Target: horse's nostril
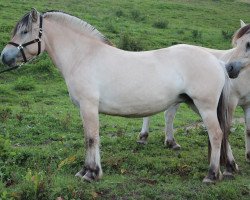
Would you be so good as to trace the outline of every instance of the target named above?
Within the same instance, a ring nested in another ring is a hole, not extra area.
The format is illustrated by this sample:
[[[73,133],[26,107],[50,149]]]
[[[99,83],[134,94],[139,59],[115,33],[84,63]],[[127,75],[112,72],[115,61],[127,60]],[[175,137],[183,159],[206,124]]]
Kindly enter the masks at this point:
[[[231,66],[230,64],[229,69],[230,72],[233,71],[234,68],[232,64]]]
[[[3,65],[4,64],[6,64],[6,59],[4,53],[3,55],[1,55]]]

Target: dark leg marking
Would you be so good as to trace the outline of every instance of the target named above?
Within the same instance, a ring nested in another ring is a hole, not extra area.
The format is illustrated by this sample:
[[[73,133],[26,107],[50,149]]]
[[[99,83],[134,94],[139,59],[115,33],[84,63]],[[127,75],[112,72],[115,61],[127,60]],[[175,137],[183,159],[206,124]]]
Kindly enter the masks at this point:
[[[216,180],[218,178],[218,174],[217,176],[213,168],[210,168],[208,172],[208,174],[207,178],[211,180]]]
[[[235,161],[230,161],[232,162],[227,162],[226,164],[226,168],[227,172],[232,173],[237,171],[237,167]]]
[[[246,130],[247,132],[247,136],[250,137],[250,130]]]
[[[90,149],[94,144],[94,139],[93,138],[89,138],[87,142],[87,145]]]
[[[212,184],[210,183],[214,183],[217,181],[215,180],[220,180],[222,179],[222,175],[220,171],[216,174],[214,167],[210,167],[209,172],[208,170],[208,175],[203,179],[203,183]]]
[[[247,159],[250,160],[250,153],[249,151],[246,155]]]

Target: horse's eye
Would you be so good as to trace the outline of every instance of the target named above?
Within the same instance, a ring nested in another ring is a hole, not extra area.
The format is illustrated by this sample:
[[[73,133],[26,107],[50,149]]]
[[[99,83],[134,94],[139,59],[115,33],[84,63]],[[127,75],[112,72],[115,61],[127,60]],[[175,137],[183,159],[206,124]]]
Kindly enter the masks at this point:
[[[246,51],[249,51],[250,49],[250,42],[247,42],[246,45]]]
[[[28,31],[26,30],[24,30],[20,33],[23,35],[28,33]]]

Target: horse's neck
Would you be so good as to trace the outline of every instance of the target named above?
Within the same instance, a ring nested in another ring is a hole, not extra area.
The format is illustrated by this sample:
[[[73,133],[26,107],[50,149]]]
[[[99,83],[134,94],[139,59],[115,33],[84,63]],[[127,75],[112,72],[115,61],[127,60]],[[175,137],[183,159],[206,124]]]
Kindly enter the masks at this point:
[[[216,57],[221,60],[225,62],[229,62],[228,61],[231,57],[235,49],[233,48],[234,49],[223,50],[219,50],[207,48],[202,48],[205,49],[207,51],[211,53]]]
[[[79,33],[64,26],[56,23],[54,21],[44,20],[45,38],[45,49],[48,53],[54,63],[59,69],[66,79],[66,75],[70,74],[70,73],[74,67],[78,67],[83,60],[85,59],[85,55],[89,56],[94,53],[93,48],[97,49],[98,42],[95,42],[92,38],[88,37],[83,34]]]

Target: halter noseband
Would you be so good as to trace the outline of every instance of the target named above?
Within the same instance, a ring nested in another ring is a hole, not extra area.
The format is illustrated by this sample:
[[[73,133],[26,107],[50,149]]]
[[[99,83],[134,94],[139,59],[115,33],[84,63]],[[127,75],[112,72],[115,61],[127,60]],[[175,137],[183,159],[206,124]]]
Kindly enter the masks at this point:
[[[42,27],[43,18],[41,14],[40,16],[39,33],[37,38],[33,40],[23,44],[19,44],[12,42],[7,43],[14,46],[19,49],[21,53],[23,58],[23,63],[21,63],[21,64],[4,70],[0,71],[0,73],[7,72],[5,71],[10,71],[16,69],[20,67],[25,63],[28,62],[28,61],[25,55],[24,49],[25,47],[35,43],[38,43],[38,50],[37,57],[41,52],[41,39],[43,30]]]

